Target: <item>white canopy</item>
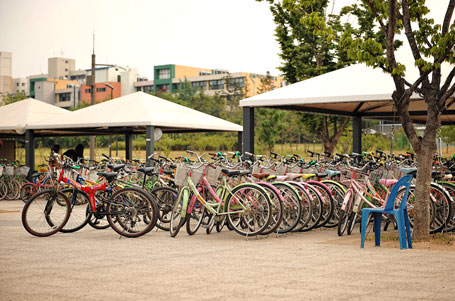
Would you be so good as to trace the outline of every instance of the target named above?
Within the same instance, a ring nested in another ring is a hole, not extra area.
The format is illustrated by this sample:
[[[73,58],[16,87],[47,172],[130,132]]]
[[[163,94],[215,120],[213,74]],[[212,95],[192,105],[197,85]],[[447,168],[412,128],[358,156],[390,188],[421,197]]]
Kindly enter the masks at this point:
[[[104,102],[73,112],[67,116],[61,116],[44,120],[30,124],[29,128],[36,130],[63,129],[81,129],[88,128],[101,130],[114,127],[135,127],[154,126],[162,128],[163,132],[170,131],[195,131],[199,130],[218,131],[234,131],[238,132],[244,130],[241,126],[224,120],[151,95],[141,92],[138,92]]]
[[[348,116],[359,116],[382,119],[392,119],[394,112],[393,102],[391,96],[395,88],[391,76],[380,69],[375,69],[362,64],[356,64],[312,78],[275,90],[239,101],[241,107],[269,107]],[[415,122],[420,122],[426,121],[426,105],[423,99],[418,95],[414,93],[410,107],[410,113]],[[455,105],[451,105],[445,115],[441,115],[441,121],[445,123],[455,122]],[[410,82],[418,78],[418,72],[416,68],[408,65],[406,77]],[[442,65],[443,80],[453,67],[449,65]]]
[[[57,117],[65,118],[70,112],[66,110],[32,98],[28,98],[11,104],[0,107],[0,132],[9,132],[13,131],[22,135],[29,126],[38,122],[41,121]]]

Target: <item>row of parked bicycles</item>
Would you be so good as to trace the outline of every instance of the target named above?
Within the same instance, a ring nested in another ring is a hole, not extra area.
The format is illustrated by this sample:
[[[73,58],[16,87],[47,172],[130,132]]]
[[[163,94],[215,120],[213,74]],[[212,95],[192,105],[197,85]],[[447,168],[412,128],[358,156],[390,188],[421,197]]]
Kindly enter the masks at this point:
[[[292,232],[303,232],[322,227],[336,227],[338,235],[351,234],[359,222],[362,207],[383,207],[391,188],[403,174],[416,174],[415,159],[413,154],[390,156],[381,151],[359,154],[318,154],[310,151],[311,160],[306,160],[297,155],[282,156],[274,152],[267,157],[263,155],[218,152],[200,155],[188,150],[188,157],[170,158],[154,154],[148,158],[148,164],[141,164],[137,161],[121,163],[105,155],[103,162],[73,162],[68,158],[60,159],[56,154],[51,157],[47,172],[34,174],[30,182],[23,183],[19,191],[20,198],[26,202],[22,214],[22,223],[28,232],[37,236],[48,236],[59,232],[74,232],[88,225],[97,229],[111,228],[122,236],[137,237],[145,234],[155,228],[168,231],[173,238],[184,228],[190,236],[204,228],[207,234],[227,228],[247,237],[256,235],[281,234]],[[453,231],[455,227],[453,208],[455,185],[451,182],[454,160],[434,160],[434,181],[431,185],[431,231]],[[414,187],[412,187],[407,199],[411,223],[414,215]],[[387,220],[384,228],[395,226],[395,220]],[[404,190],[395,197],[398,206]]]

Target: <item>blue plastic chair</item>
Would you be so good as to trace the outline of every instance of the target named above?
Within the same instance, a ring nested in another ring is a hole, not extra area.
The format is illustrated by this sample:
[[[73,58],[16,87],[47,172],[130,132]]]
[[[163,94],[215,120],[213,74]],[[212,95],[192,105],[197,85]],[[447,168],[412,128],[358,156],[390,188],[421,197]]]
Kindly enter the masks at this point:
[[[396,220],[399,234],[400,245],[400,249],[412,248],[411,232],[407,206],[407,199],[413,177],[412,175],[406,175],[399,180],[393,187],[389,195],[385,208],[366,208],[362,209],[361,230],[361,248],[364,248],[364,244],[366,235],[366,229],[370,213],[373,214],[374,224],[375,246],[380,246],[380,239],[382,215],[385,214],[389,214],[394,215]],[[394,209],[396,196],[399,190],[403,185],[406,189],[399,207],[398,209]]]

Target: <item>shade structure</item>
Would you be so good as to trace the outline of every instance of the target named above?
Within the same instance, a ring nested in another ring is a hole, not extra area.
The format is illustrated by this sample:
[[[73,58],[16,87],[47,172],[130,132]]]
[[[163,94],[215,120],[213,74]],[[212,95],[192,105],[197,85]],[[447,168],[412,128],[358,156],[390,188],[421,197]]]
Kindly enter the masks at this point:
[[[254,152],[254,108],[258,107],[291,110],[341,116],[349,116],[353,118],[353,150],[361,153],[361,118],[367,118],[400,122],[392,97],[395,87],[391,76],[380,69],[375,69],[362,64],[356,64],[309,79],[275,90],[239,101],[243,109],[244,123],[243,141],[244,151]],[[414,123],[425,123],[427,116],[426,102],[417,94],[412,94],[409,111]],[[441,115],[441,124],[455,124],[455,106],[452,94],[446,110]],[[406,73],[406,79],[412,83],[420,77],[418,70],[413,63],[408,63]],[[453,69],[453,65],[441,64],[442,82]]]
[[[309,79],[275,90],[239,101],[241,107],[265,107],[286,109],[334,115],[370,118],[385,120],[395,120],[399,122],[391,95],[395,88],[394,84],[390,75],[385,73],[380,69],[374,69],[362,64],[356,64]],[[411,97],[410,113],[415,123],[424,123],[426,119],[426,105],[424,101],[417,93]],[[441,124],[455,124],[455,104],[451,104],[441,116]],[[418,78],[418,72],[416,68],[407,68],[406,77],[410,82]],[[443,75],[448,74],[454,66],[443,65],[442,69]]]
[[[143,92],[137,92],[125,96],[101,103],[73,112],[68,116],[61,116],[44,120],[31,124],[29,128],[37,131],[42,130],[59,130],[67,132],[78,132],[91,131],[99,133],[111,133],[117,130],[121,131],[127,127],[131,133],[145,132],[145,126],[152,126],[161,128],[163,132],[220,131],[242,132],[243,128],[239,125],[186,107],[151,95]]]
[[[28,98],[11,104],[0,107],[0,135],[17,135],[24,134],[29,127],[31,125],[43,120],[48,120],[57,117],[69,116],[70,112],[66,110],[32,98]]]

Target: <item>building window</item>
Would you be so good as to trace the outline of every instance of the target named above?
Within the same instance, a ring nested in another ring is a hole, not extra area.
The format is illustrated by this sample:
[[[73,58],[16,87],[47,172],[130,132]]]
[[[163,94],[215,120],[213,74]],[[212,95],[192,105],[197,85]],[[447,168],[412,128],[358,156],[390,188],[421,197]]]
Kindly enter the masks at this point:
[[[210,90],[220,90],[224,89],[225,80],[224,79],[222,80],[210,80],[209,84],[210,88]]]
[[[245,81],[243,77],[239,78],[233,78],[228,80],[228,89],[235,89],[244,88],[245,86]]]
[[[71,99],[71,93],[63,93],[59,94],[60,103],[61,102],[66,101],[70,101]]]
[[[25,93],[25,90],[22,90],[22,93]]]
[[[104,88],[98,88],[97,87],[96,92],[105,92],[106,90],[106,88],[102,87]]]
[[[19,85],[19,83],[16,83],[17,88]]]
[[[65,64],[68,64],[68,60],[65,60]]]
[[[85,92],[87,93],[91,93],[93,91],[90,89],[86,89]]]
[[[192,86],[194,90],[200,90],[202,89],[203,91],[207,90],[207,82],[205,81],[200,81],[196,82],[192,82]]]
[[[21,87],[22,85],[24,88],[25,84],[26,83],[21,83]]]
[[[121,82],[121,75],[117,75],[117,82]]]
[[[68,70],[69,69],[65,68],[65,72],[68,72]]]
[[[162,69],[158,70],[158,78],[161,79],[169,79],[171,75],[170,73],[170,69]]]
[[[143,89],[144,92],[154,92],[154,86],[152,85],[148,85],[150,86],[144,86]]]
[[[166,85],[159,85],[157,86],[157,90],[161,92],[168,93],[170,92],[170,85],[168,84],[164,84]]]
[[[211,72],[205,71],[200,71],[199,74],[199,76],[202,76],[211,75]]]

